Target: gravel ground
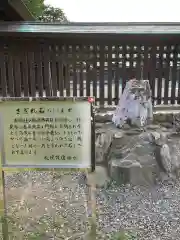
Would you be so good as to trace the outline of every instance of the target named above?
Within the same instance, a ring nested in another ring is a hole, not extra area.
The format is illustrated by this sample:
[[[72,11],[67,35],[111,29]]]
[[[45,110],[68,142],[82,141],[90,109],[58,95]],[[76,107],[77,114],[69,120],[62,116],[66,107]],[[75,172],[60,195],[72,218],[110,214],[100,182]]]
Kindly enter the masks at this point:
[[[167,182],[165,183],[160,183],[155,187],[151,189],[142,189],[128,185],[122,187],[118,187],[114,184],[108,189],[101,189],[97,190],[97,232],[99,236],[98,239],[110,239],[109,234],[111,232],[123,229],[137,234],[137,240],[179,240],[180,238],[180,182]]]
[[[85,203],[89,197],[85,179],[81,173],[63,175],[44,172],[25,172],[6,176],[6,192],[9,227],[9,240],[24,240],[35,239],[40,240],[53,239],[57,240],[66,239],[95,239],[99,240],[104,239],[112,239],[112,233],[117,232],[123,229],[137,234],[137,240],[180,240],[180,182],[174,182],[172,181],[161,183],[151,189],[144,189],[128,185],[119,187],[112,183],[106,188],[96,189],[96,206],[97,210],[96,229],[96,237],[84,238],[89,231],[89,221],[87,215],[87,207]]]
[[[70,239],[74,240],[81,239],[86,235],[89,230],[89,223],[87,215],[87,209],[86,202],[88,198],[86,185],[83,182],[82,173],[68,174],[62,174],[58,173],[53,176],[52,172],[20,172],[22,173],[11,174],[10,176],[6,176],[5,180],[6,188],[7,209],[8,221],[9,239],[15,240],[16,239],[20,240],[29,239],[45,240],[56,239]]]

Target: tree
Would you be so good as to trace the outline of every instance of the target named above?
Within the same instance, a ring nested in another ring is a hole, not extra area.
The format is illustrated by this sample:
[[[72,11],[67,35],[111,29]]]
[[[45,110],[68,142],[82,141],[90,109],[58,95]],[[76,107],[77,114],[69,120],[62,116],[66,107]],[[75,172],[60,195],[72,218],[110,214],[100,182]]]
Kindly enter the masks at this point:
[[[44,8],[42,14],[39,18],[39,20],[46,22],[61,22],[66,23],[68,22],[67,18],[62,9],[58,8],[55,8],[49,5],[44,5]]]
[[[68,22],[67,18],[64,13],[62,9],[58,8],[55,8],[50,5],[46,5],[44,4],[44,0],[23,0],[24,3],[35,18],[38,20],[46,22],[56,22],[54,21],[66,23]]]

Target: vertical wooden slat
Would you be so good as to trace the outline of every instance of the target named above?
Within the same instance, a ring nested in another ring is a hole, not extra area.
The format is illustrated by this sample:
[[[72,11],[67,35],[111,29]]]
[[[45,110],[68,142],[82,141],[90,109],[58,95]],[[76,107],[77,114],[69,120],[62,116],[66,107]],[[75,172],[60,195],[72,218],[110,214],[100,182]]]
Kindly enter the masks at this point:
[[[67,43],[64,47],[64,51],[65,61],[66,61],[65,64],[65,84],[66,92],[66,96],[70,96],[70,83],[71,85],[70,80],[70,62],[72,58],[72,56],[68,56],[72,53],[70,51],[70,47]]]
[[[73,60],[72,67],[72,72],[73,88],[73,96],[77,96],[77,60],[76,49],[76,45],[73,45],[72,48],[72,62]]]
[[[172,72],[171,87],[171,104],[175,104],[175,94],[176,90],[177,74],[177,66],[178,50],[178,45],[175,45],[175,47],[173,53],[173,61]],[[179,105],[180,101],[180,95],[177,96],[179,96],[178,103]]]
[[[120,96],[122,94],[122,90],[123,76],[123,60],[122,49],[123,51],[122,44],[119,48],[119,69],[120,83],[121,89]]]
[[[152,92],[152,102],[154,106],[155,90],[155,86],[156,70],[156,47],[154,44],[151,49],[150,60],[149,78],[151,90]]]
[[[104,44],[101,44],[100,47],[100,75],[99,90],[100,102],[100,106],[104,106],[104,65],[105,55],[104,57],[105,51],[104,53],[105,48]]]
[[[51,78],[52,84],[52,94],[53,96],[57,96],[57,74],[56,61],[57,57],[56,46],[54,43],[51,50],[51,66],[52,74]]]
[[[15,90],[15,97],[21,97],[21,83],[22,85],[21,80],[20,63],[21,60],[20,57],[21,46],[19,42],[17,42],[14,46],[13,44],[13,49],[14,57],[13,55],[14,61],[13,66],[14,74]]]
[[[44,71],[43,77],[44,75],[44,89],[46,94],[46,98],[47,97],[51,96],[51,78],[50,67],[50,63],[49,58],[50,60],[49,45],[45,43],[44,43],[42,47],[43,51],[43,61],[44,69],[43,73]]]
[[[170,46],[167,46],[167,48],[165,52],[166,54],[166,58],[162,56],[162,58],[164,62],[165,68],[163,68],[165,83],[164,84],[164,104],[168,104],[168,100],[169,84],[170,68],[171,68],[170,65]]]
[[[142,71],[142,67],[141,69],[142,65],[141,67],[142,59],[142,55],[141,57],[142,52],[142,48],[141,50],[142,45],[137,45],[136,48],[137,46],[136,52],[137,56],[136,61],[136,79],[141,79]]]
[[[163,46],[159,46],[159,51],[158,66],[158,77],[157,92],[157,104],[161,104],[162,98],[162,78],[163,76],[162,71],[163,63],[162,65],[163,59]]]
[[[0,82],[2,90],[2,96],[5,97],[7,96],[7,81],[6,70],[4,51],[4,45],[2,42],[0,45]]]
[[[148,58],[148,45],[144,44],[144,52],[143,67],[143,79],[145,80],[149,80],[148,77],[148,63],[149,65]]]
[[[22,57],[22,62],[21,66],[22,66],[21,68],[22,82],[24,90],[24,96],[28,97],[29,95],[29,91],[28,76],[28,67],[27,54],[26,49],[24,52],[23,50]]]
[[[87,56],[86,63],[86,95],[89,96],[90,96],[90,91],[91,77],[90,61],[90,60],[89,58],[91,54],[90,50],[90,46],[87,46],[87,54],[86,58]]]
[[[36,48],[35,52],[34,53],[34,58],[36,66],[36,75],[35,73],[36,80],[35,82],[38,90],[39,96],[42,97],[43,95],[43,73],[42,60],[43,62],[42,55],[42,51],[41,44],[39,43]]]
[[[83,93],[84,87],[84,81],[83,66],[83,62],[81,58],[80,61],[80,76],[79,81],[80,81],[79,85],[80,91],[80,96],[83,96],[85,94]]]
[[[127,75],[126,60],[126,45],[123,45],[122,48],[122,91],[124,90],[126,83],[127,79]]]
[[[132,58],[134,47],[133,45],[128,45],[126,49],[127,59],[128,67],[127,65],[128,72],[127,70],[128,74],[128,80],[131,79],[135,78],[135,74],[136,75],[134,72],[133,65],[133,60]]]
[[[83,80],[84,76],[83,71],[83,64],[82,55],[83,47],[81,44],[78,49],[78,53],[76,53],[80,56],[79,61],[79,95],[82,96],[83,96],[84,83],[83,82],[84,78]]]
[[[108,105],[111,105],[112,103],[112,82],[113,78],[112,73],[112,46],[110,43],[108,46]]]
[[[97,99],[97,46],[95,45],[93,45],[93,58],[92,62],[93,66],[93,97],[95,97],[95,102],[97,105],[96,97]]]
[[[57,81],[59,92],[60,92],[60,96],[63,96],[64,92],[64,81],[63,70],[62,51],[62,45],[58,45],[57,60],[57,77],[58,81],[57,79],[58,83]]]
[[[29,75],[29,82],[30,96],[35,97],[36,95],[36,91],[35,76],[35,66],[34,55],[33,48],[32,45],[28,52],[28,59]]]
[[[119,74],[119,47],[117,44],[115,47],[115,58],[116,56],[115,61],[115,102],[116,106],[118,104],[119,96],[119,77],[120,79]]]
[[[71,86],[70,79],[70,64],[68,63],[66,63],[65,70],[65,80],[66,92],[66,96],[70,96],[70,84]]]
[[[8,70],[7,74],[8,76],[8,82],[9,92],[8,90],[10,97],[15,97],[14,85],[14,81],[13,66],[13,59],[11,50],[10,43],[8,47],[7,60],[7,69],[8,67],[7,71]]]

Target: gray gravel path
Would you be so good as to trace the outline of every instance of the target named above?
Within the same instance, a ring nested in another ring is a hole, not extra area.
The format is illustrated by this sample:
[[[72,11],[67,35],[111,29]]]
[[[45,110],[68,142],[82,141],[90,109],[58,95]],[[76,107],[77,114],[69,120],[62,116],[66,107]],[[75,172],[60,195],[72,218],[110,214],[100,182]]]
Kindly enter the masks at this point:
[[[53,176],[52,173],[38,172],[27,172],[10,175],[6,179],[6,183],[7,203],[9,222],[10,239],[26,240],[31,239],[44,240],[57,239],[88,239],[86,234],[89,232],[89,220],[87,216],[87,208],[88,190],[86,186],[86,182],[81,173]],[[150,189],[142,189],[128,185],[119,187],[112,183],[108,189],[96,189],[96,207],[97,211],[96,228],[97,236],[89,238],[98,240],[105,239],[112,239],[110,233],[116,232],[123,229],[137,233],[137,240],[180,240],[180,182],[174,182],[170,182],[159,183],[157,186]]]
[[[100,237],[97,239],[109,239],[109,233],[113,231],[118,231],[123,229],[137,233],[137,239],[142,240],[176,240],[180,239],[180,182],[169,182],[165,183],[159,183],[157,187],[150,189],[141,189],[129,185],[122,187],[118,187],[114,186],[109,188],[108,190],[100,189],[97,192],[97,213],[98,211],[97,222],[98,230]]]
[[[89,224],[87,214],[86,202],[88,197],[87,194],[87,189],[85,184],[83,184],[82,173],[68,174],[56,174],[53,176],[52,172],[25,172],[23,173],[13,174],[6,177],[6,189],[7,209],[9,225],[9,239],[17,240],[26,239],[48,240],[53,239],[70,239],[74,240],[81,239],[86,235],[89,230]]]

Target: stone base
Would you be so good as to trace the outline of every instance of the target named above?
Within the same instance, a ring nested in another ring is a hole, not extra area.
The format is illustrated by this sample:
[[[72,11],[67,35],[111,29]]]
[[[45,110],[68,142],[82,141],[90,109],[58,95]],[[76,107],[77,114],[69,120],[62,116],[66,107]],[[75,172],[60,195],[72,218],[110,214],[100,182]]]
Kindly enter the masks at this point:
[[[163,179],[170,179],[169,171],[172,172],[172,176],[179,178],[180,174],[179,172],[180,166],[180,144],[179,140],[180,136],[180,131],[178,132],[172,124],[171,122],[174,117],[173,113],[165,114],[155,113],[156,117],[155,120],[158,120],[157,124],[151,124],[141,129],[136,127],[132,127],[127,124],[121,129],[116,128],[112,123],[104,123],[98,124],[97,131],[98,132],[103,134],[104,144],[100,144],[96,142],[97,163],[102,166],[106,166],[103,171],[107,171],[110,178],[120,184],[132,183],[132,184],[144,186],[151,186],[155,184],[157,179],[162,180],[161,177],[163,170],[165,173]],[[95,178],[97,182],[101,186],[106,183],[107,176],[98,173],[98,170]],[[165,143],[169,146],[170,158],[168,155],[167,146],[163,153],[161,150]],[[168,168],[165,166],[169,162]],[[178,114],[176,119],[178,122]],[[180,122],[180,115],[179,117],[179,124]]]
[[[124,160],[114,159],[109,162],[109,172],[111,179],[113,179],[118,184],[125,184],[130,183],[134,185],[147,186],[151,185],[150,186],[154,185],[155,181],[154,182],[153,170],[148,167],[144,166],[142,167],[140,163],[136,161]]]

